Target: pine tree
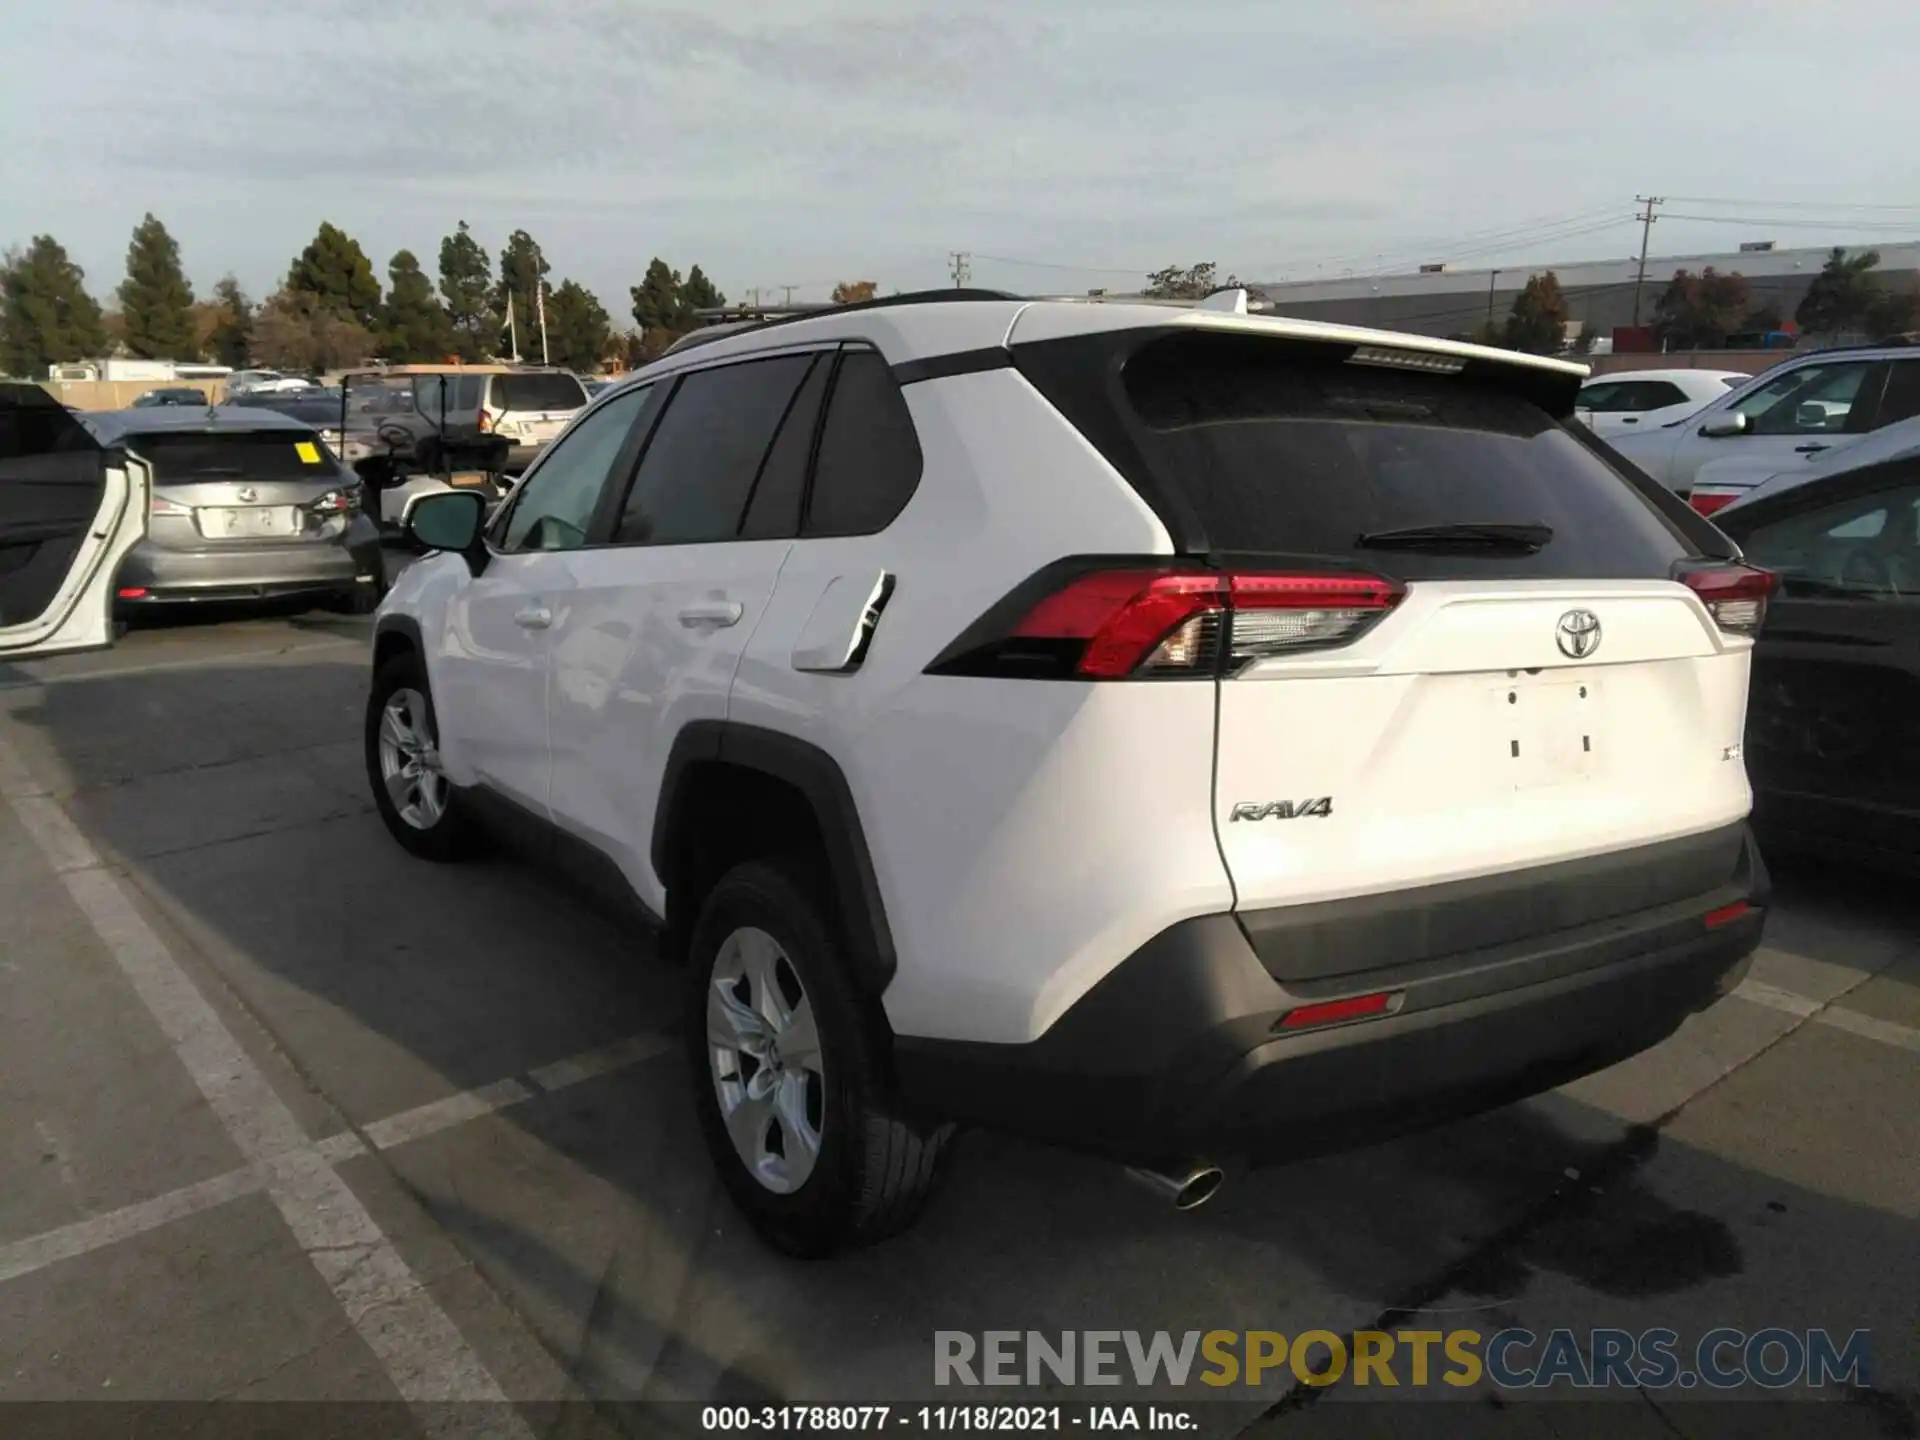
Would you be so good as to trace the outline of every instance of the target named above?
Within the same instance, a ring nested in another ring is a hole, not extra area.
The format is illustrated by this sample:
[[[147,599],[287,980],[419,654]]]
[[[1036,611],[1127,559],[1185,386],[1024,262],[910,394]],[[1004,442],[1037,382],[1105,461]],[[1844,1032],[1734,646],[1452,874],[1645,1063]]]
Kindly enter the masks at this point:
[[[118,288],[127,349],[141,358],[187,360],[197,359],[192,311],[194,296],[181,266],[179,247],[162,222],[149,212],[135,229],[128,249],[126,278]]]
[[[412,252],[404,249],[394,255],[389,266],[390,285],[384,309],[384,329],[380,336],[379,354],[396,362],[443,362],[453,347],[452,330],[446,312],[435,296],[433,287]]]
[[[210,337],[210,346],[215,362],[235,369],[246,368],[251,357],[251,339],[254,313],[252,305],[242,290],[235,276],[227,274],[214,287],[214,298],[223,312]]]
[[[472,237],[467,222],[461,220],[454,234],[444,237],[439,247],[439,288],[453,332],[454,347],[461,358],[469,362],[479,361],[491,351],[495,322],[491,312],[492,270],[485,250]]]
[[[50,235],[35,236],[25,251],[10,251],[0,265],[0,370],[24,377],[40,377],[49,365],[102,356],[108,343],[99,306],[85,289],[83,270],[71,261],[63,247]]]
[[[687,307],[683,293],[683,284],[680,274],[669,267],[664,260],[656,256],[650,263],[640,285],[630,287],[633,317],[642,330],[673,332],[684,328],[687,320]]]
[[[369,330],[376,328],[382,291],[370,262],[358,242],[330,223],[322,222],[315,237],[290,266],[285,288],[295,293],[311,296],[317,306]]]
[[[1835,247],[1796,308],[1795,319],[1803,331],[1830,337],[1865,326],[1879,289],[1870,273],[1879,264],[1880,254],[1872,249],[1850,256],[1843,247]]]
[[[717,309],[726,305],[725,297],[696,264],[689,271],[681,292],[682,303],[688,311],[696,309]]]
[[[547,308],[550,358],[553,364],[576,371],[590,372],[598,369],[611,342],[611,328],[608,314],[594,295],[574,280],[565,280],[553,293]]]

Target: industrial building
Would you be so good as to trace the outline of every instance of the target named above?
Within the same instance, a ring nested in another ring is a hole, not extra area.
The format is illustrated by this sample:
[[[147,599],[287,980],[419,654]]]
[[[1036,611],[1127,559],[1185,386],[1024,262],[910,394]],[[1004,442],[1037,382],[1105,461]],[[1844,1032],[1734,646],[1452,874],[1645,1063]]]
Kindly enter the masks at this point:
[[[1553,271],[1568,302],[1568,319],[1603,337],[1633,323],[1638,257],[1507,266],[1472,269],[1432,264],[1412,273],[1357,275],[1303,282],[1249,283],[1273,302],[1272,312],[1313,320],[1374,326],[1442,337],[1471,334],[1488,321],[1503,319],[1530,276]],[[1748,280],[1755,307],[1771,303],[1789,318],[1831,252],[1831,245],[1788,249],[1761,240],[1730,252],[1648,257],[1639,312],[1643,323],[1650,319],[1661,292],[1677,270],[1737,272]],[[1875,273],[1896,286],[1920,282],[1920,241],[1848,246],[1849,253],[1874,248],[1882,257]]]

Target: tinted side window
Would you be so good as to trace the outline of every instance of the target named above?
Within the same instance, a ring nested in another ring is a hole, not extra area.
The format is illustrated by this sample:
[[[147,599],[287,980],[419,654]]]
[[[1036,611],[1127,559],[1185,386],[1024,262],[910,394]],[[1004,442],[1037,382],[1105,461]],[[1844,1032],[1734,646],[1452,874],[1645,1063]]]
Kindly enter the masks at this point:
[[[645,451],[616,528],[614,543],[665,544],[710,542],[736,539],[750,492],[777,430],[815,356],[794,354],[698,371],[681,379]]]
[[[810,536],[863,535],[883,530],[902,511],[918,484],[922,468],[922,455],[906,403],[885,361],[874,351],[852,351],[843,355],[834,380],[821,437],[804,534]]]
[[[815,361],[781,425],[755,486],[740,532],[742,539],[789,538],[799,533],[805,482],[822,403],[833,366],[833,355],[824,353]]]
[[[1780,575],[1782,597],[1821,597],[1910,604],[1920,600],[1920,532],[1915,529],[1920,513],[1920,487],[1912,485],[1865,494],[1802,511],[1756,528],[1741,543],[1750,560]]]
[[[526,477],[513,498],[501,544],[508,550],[541,550],[572,549],[584,544],[601,491],[643,408],[652,387],[643,386],[613,398],[564,436]]]
[[[1893,363],[1875,420],[1876,428],[1906,420],[1920,414],[1920,360],[1904,360]]]
[[[1660,408],[1686,402],[1687,396],[1678,386],[1670,382],[1643,382],[1641,400],[1643,408]]]

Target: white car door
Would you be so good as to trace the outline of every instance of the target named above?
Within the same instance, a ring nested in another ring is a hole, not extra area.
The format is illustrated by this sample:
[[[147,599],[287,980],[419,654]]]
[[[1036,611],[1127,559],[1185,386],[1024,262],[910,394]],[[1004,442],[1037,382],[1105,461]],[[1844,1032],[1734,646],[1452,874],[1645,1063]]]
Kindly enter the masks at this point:
[[[124,557],[146,535],[151,478],[147,465],[123,452],[105,450],[67,408],[37,384],[0,384],[0,661],[107,647],[113,642],[114,579]]]
[[[1615,442],[1622,452],[1677,492],[1689,492],[1701,466],[1712,460],[1735,456],[1776,469],[1788,468],[1797,458],[1844,446],[1868,428],[1869,415],[1855,412],[1855,399],[1871,400],[1861,392],[1870,377],[1880,374],[1882,363],[1866,358],[1814,359],[1787,368],[1743,392],[1734,392],[1671,429],[1660,429],[1645,439],[1621,437]],[[1745,415],[1744,428],[1733,430],[1716,423],[1737,414]]]
[[[547,698],[551,631],[565,610],[572,582],[569,555],[587,543],[602,491],[618,460],[627,455],[647,397],[645,388],[620,393],[586,415],[531,469],[489,532],[487,565],[464,583],[449,605],[445,631],[432,663],[442,747],[461,771],[544,818],[547,810],[549,768]]]
[[[668,756],[676,736],[691,723],[727,719],[730,692],[742,653],[765,612],[795,535],[815,424],[832,359],[831,346],[703,365],[681,373],[660,408],[630,484],[607,520],[610,543],[566,557],[573,576],[567,602],[556,624],[549,708],[552,755],[551,809],[556,825],[611,857],[644,903],[663,914],[664,889],[651,864],[651,837]]]

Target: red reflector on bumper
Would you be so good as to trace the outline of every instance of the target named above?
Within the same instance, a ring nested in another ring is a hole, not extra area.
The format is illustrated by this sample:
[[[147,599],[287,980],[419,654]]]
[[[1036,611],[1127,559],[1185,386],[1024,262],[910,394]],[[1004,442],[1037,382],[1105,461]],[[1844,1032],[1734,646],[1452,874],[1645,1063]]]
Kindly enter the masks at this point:
[[[145,597],[149,591],[143,587],[126,587],[118,589],[116,598],[125,599],[136,599]]]
[[[1294,1030],[1326,1025],[1384,1014],[1393,1008],[1397,992],[1379,992],[1372,994],[1304,1006],[1291,1011],[1280,1020],[1275,1028],[1281,1030]]]
[[[1753,907],[1747,901],[1740,901],[1716,909],[1707,913],[1704,918],[1704,923],[1707,928],[1718,928],[1745,916],[1751,912]]]

